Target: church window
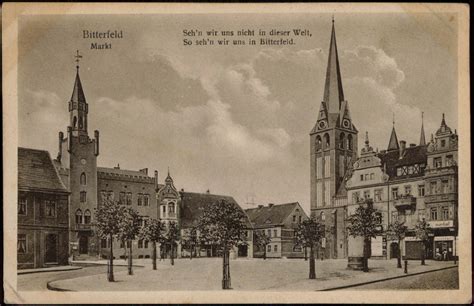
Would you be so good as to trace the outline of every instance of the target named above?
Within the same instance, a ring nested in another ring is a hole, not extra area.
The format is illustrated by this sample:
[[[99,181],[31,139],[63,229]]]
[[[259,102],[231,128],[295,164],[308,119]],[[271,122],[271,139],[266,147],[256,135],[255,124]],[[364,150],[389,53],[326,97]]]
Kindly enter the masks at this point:
[[[418,196],[420,197],[424,197],[425,193],[425,186],[423,185],[419,185],[418,188]]]
[[[27,215],[27,201],[26,197],[20,197],[18,203],[18,214],[21,215]]]
[[[322,141],[320,136],[318,135],[316,138],[316,144],[315,142],[316,150],[316,151],[320,151],[322,148]]]
[[[331,200],[330,185],[330,181],[326,180],[328,181],[325,181],[325,191],[324,189],[325,195],[325,205],[329,205],[331,204]]]
[[[77,224],[82,224],[83,219],[83,215],[81,210],[79,209],[77,209],[75,215],[75,220]]]
[[[325,149],[328,149],[330,146],[330,138],[329,134],[325,133],[327,134],[324,134],[324,139]]]
[[[353,142],[352,135],[349,134],[347,140],[348,146],[347,146],[349,150],[352,150],[353,148]]]
[[[73,118],[73,127],[76,128],[77,124],[77,118],[75,115]]]
[[[27,252],[27,241],[26,234],[18,234],[17,249],[18,254],[26,254]]]
[[[79,116],[79,129],[82,129],[83,127],[83,120],[82,116]]]
[[[331,164],[331,157],[328,155],[324,157],[324,177],[327,178],[331,176],[330,168]]]
[[[320,157],[318,157],[316,161],[316,171],[317,177],[318,179],[322,178],[323,174],[322,162],[322,158]]]
[[[80,184],[82,185],[86,185],[86,175],[83,171],[83,173],[81,173],[80,178]]]
[[[339,147],[342,149],[344,149],[345,137],[344,133],[341,133],[340,136],[339,143]]]
[[[84,223],[86,224],[90,224],[91,222],[91,214],[90,210],[86,210],[84,213]]]

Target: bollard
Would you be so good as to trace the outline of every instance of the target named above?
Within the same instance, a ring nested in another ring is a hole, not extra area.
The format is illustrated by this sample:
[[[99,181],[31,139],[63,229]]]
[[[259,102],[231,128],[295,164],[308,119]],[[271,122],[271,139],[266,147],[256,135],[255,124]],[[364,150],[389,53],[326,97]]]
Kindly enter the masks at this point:
[[[454,264],[456,265],[457,264],[457,260],[456,256],[452,257],[454,258]]]
[[[404,273],[407,274],[408,272],[407,268],[408,264],[408,260],[405,260],[404,263]]]

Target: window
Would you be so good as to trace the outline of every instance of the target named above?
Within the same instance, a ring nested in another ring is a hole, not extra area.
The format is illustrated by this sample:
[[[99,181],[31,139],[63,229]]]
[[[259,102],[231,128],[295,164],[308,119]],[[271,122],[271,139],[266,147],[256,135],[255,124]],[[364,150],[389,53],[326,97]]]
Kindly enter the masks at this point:
[[[446,141],[445,140],[441,140],[441,147],[445,147],[446,143]]]
[[[300,214],[299,219],[299,223],[303,222],[302,221],[302,216]]]
[[[451,219],[449,217],[449,207],[446,206],[442,208],[442,220],[447,220]]]
[[[293,223],[297,222],[296,221],[296,215],[293,215]]]
[[[447,155],[446,158],[446,166],[453,166],[454,164],[453,155]]]
[[[138,206],[142,206],[143,204],[143,194],[139,193],[138,196],[137,204]]]
[[[278,252],[278,245],[274,245],[274,252]]]
[[[80,203],[84,203],[86,202],[86,198],[87,194],[86,191],[81,191],[80,194]]]
[[[141,248],[143,248],[143,241],[144,240],[140,239],[138,241],[138,246],[139,250]]]
[[[107,200],[114,201],[114,192],[112,191],[108,191],[107,197],[109,199]]]
[[[430,219],[432,220],[436,220],[438,219],[437,208],[431,208],[430,211]]]
[[[174,214],[175,212],[175,203],[171,202],[168,204],[168,211],[170,214]]]
[[[75,115],[73,118],[73,127],[76,128],[77,124],[77,118]]]
[[[56,215],[56,202],[54,201],[47,201],[46,199],[45,203],[46,217],[55,217]]]
[[[26,197],[21,197],[19,198],[18,207],[18,214],[21,215],[27,215],[27,201]]]
[[[437,192],[437,183],[436,181],[432,181],[431,183],[430,181],[430,194],[436,194]]]
[[[442,191],[440,192],[444,193],[448,193],[449,191],[449,181],[447,180],[442,180],[442,185],[441,183]]]
[[[107,239],[101,239],[101,248],[107,248],[108,247],[107,243]]]
[[[274,237],[275,237],[279,236],[277,234],[277,229],[274,229],[273,232]]]
[[[409,167],[408,165],[408,174],[410,175],[414,173],[414,168],[411,164]]]
[[[344,149],[345,137],[344,133],[341,133],[340,136],[339,143],[339,147],[342,149]]]
[[[352,197],[353,203],[357,203],[359,201],[359,197],[360,193],[358,192],[353,192]]]
[[[371,173],[370,176],[370,180],[374,180],[374,173]]]
[[[351,150],[353,149],[353,146],[352,135],[348,135],[347,141],[348,143],[348,149]]]
[[[382,196],[383,190],[381,189],[378,189],[374,190],[374,200],[377,201],[382,201]]]
[[[166,206],[164,205],[163,204],[162,209],[163,214],[167,213],[166,212]]]
[[[271,230],[269,229],[267,230],[268,236],[268,237],[272,237],[271,232]]]
[[[364,199],[369,199],[370,197],[370,190],[364,190]]]
[[[101,196],[101,202],[104,203],[108,200],[107,191],[103,190],[100,192]]]
[[[393,187],[392,190],[392,199],[398,199],[398,187]]]
[[[364,176],[362,173],[360,176],[360,181],[364,181]]]
[[[393,211],[391,214],[392,218],[392,222],[398,220],[398,213],[397,211]]]
[[[406,185],[405,188],[405,195],[410,195],[411,193],[411,185]]]
[[[122,192],[119,193],[119,202],[120,204],[124,204],[125,206],[126,202],[126,197],[125,199],[126,193],[122,191]]]
[[[325,221],[325,213],[323,212],[321,212],[320,217],[321,221]]]
[[[364,180],[369,180],[369,174],[365,174],[365,176]]]
[[[425,193],[425,186],[423,185],[419,185],[418,188],[418,196],[420,197],[424,197]]]
[[[144,248],[148,248],[149,241],[147,240],[145,240],[144,243]]]
[[[17,250],[18,254],[26,254],[27,252],[27,241],[26,234],[18,234]]]
[[[320,151],[322,147],[322,141],[320,136],[318,135],[316,138],[316,144],[315,142],[316,150],[316,151]]]
[[[124,242],[122,239],[120,242],[120,248],[124,248],[125,246]]]
[[[75,218],[76,224],[82,224],[83,219],[83,215],[81,210],[79,208],[77,211],[76,209]]]
[[[438,158],[434,158],[433,161],[433,165],[435,168],[439,168],[442,167],[442,158],[440,157],[436,157]]]
[[[267,251],[270,252],[271,252],[271,245],[268,245],[267,247]]]
[[[143,205],[145,206],[149,206],[149,194],[144,194],[144,201]]]
[[[91,222],[91,214],[90,210],[87,209],[84,213],[84,224],[90,224]]]
[[[397,176],[401,176],[402,174],[402,169],[403,168],[399,167],[397,169]]]
[[[330,146],[330,136],[326,133],[324,136],[325,149],[329,148]]]
[[[83,173],[81,173],[80,178],[80,184],[82,185],[86,185],[86,175],[83,171]]]

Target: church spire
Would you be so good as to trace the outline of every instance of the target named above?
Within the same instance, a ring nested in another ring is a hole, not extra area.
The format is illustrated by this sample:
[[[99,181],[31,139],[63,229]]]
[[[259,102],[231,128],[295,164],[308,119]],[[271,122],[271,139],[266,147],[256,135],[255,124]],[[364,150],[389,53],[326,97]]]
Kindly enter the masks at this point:
[[[329,113],[339,113],[342,101],[344,101],[344,96],[341,76],[338,56],[334,22],[334,17],[332,20],[332,29],[329,52],[328,61],[325,84],[324,93],[324,102],[326,103]]]
[[[395,129],[395,121],[393,116],[393,126],[392,130],[388,147],[387,151],[395,150],[399,150],[399,145],[398,140]]]
[[[82,58],[78,50],[75,56],[76,68],[76,73],[74,85],[72,94],[71,98],[69,102],[70,122],[74,136],[76,136],[79,134],[87,134],[87,121],[88,107],[82,86],[79,74],[79,59]]]
[[[425,134],[424,130],[423,117],[424,113],[422,111],[422,122],[420,136],[420,141],[419,145],[422,146],[426,145]]]

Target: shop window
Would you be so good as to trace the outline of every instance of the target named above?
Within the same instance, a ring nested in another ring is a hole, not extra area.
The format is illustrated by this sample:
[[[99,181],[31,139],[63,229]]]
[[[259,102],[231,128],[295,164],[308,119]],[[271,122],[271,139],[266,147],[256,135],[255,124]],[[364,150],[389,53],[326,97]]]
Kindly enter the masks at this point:
[[[54,201],[50,201],[46,200],[45,203],[45,213],[46,217],[55,217],[56,215],[56,202]]]
[[[27,241],[26,234],[18,234],[17,249],[18,254],[26,254],[27,252]]]
[[[87,194],[86,191],[81,191],[80,194],[80,203],[84,203],[86,202],[86,198]]]
[[[83,215],[81,210],[79,209],[77,209],[75,214],[75,218],[76,224],[82,224],[83,222]]]
[[[90,224],[91,222],[91,214],[90,210],[87,209],[84,213],[84,224]]]
[[[83,173],[81,173],[80,178],[80,184],[82,185],[86,185],[87,181],[86,183],[86,175],[83,171]]]
[[[27,201],[26,197],[21,197],[19,198],[18,207],[18,214],[21,215],[27,215]]]

